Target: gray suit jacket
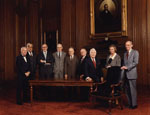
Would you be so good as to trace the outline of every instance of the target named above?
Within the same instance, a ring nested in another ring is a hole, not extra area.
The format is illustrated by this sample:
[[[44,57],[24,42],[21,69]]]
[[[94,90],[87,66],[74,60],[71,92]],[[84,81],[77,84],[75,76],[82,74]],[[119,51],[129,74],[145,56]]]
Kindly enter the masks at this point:
[[[64,65],[66,54],[67,53],[63,52],[62,53],[60,58],[57,53],[58,52],[53,53],[53,56],[55,60],[54,65],[54,73],[58,73],[59,72],[64,73]]]
[[[126,75],[128,79],[137,79],[137,65],[139,61],[139,54],[137,50],[134,50],[132,49],[128,57],[128,60],[127,57],[127,52],[124,53],[124,66],[125,66],[129,69],[127,70],[126,71]]]
[[[78,61],[79,63],[77,56],[74,55],[74,57],[71,61],[69,56],[66,57],[65,62],[65,74],[67,74],[69,79],[73,79],[71,78],[75,79],[77,77],[77,73]]]
[[[113,60],[112,60],[110,64],[108,64],[109,59],[110,55],[107,57],[106,62],[106,68],[108,66],[112,66],[110,67],[115,66],[119,66],[120,68],[121,64],[121,59],[119,55],[117,54]]]

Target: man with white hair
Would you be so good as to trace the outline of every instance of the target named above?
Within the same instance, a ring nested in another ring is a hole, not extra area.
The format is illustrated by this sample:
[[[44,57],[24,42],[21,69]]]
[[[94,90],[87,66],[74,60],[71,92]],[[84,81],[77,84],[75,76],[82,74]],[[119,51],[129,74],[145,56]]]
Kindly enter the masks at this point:
[[[66,57],[65,62],[65,79],[76,79],[77,78],[77,74],[78,60],[77,56],[73,53],[75,53],[74,48],[70,47],[68,51],[69,56]]]
[[[17,93],[16,97],[17,99],[17,103],[18,105],[22,105],[24,103],[22,102],[27,102],[28,100],[27,101],[28,97],[27,96],[28,82],[30,74],[30,65],[29,58],[25,55],[27,55],[27,49],[26,47],[22,47],[21,50],[21,55],[17,56],[16,60],[17,74],[18,74],[17,81]],[[22,95],[22,91],[23,93],[23,98]]]
[[[33,50],[33,44],[29,43],[27,43],[27,56],[29,57],[31,66],[31,73],[30,77],[31,79],[35,79],[36,69],[36,55],[34,51]]]
[[[87,81],[91,81],[98,82],[103,81],[103,75],[99,59],[96,57],[96,53],[97,55],[96,49],[92,48],[91,50],[90,48],[90,54],[89,52],[90,57],[86,60],[85,67],[85,80]]]
[[[57,52],[53,53],[54,61],[55,59],[54,66],[54,78],[57,79],[63,79],[64,77],[64,63],[66,55],[66,53],[62,51],[63,49],[63,48],[62,44],[57,44]]]

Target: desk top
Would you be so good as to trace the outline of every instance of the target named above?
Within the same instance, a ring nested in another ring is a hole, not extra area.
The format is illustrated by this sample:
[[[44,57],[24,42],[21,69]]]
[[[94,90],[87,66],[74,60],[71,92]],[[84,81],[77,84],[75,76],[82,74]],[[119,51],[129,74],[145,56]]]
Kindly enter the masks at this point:
[[[89,86],[93,85],[93,82],[89,82],[84,80],[29,80],[29,84],[32,85],[47,86]]]

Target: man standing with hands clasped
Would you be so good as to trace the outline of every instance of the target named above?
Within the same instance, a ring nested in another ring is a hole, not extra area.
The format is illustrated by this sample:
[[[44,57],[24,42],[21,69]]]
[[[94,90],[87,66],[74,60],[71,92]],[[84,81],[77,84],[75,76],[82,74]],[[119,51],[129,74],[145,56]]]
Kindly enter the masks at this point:
[[[26,56],[27,54],[27,49],[26,47],[22,47],[21,50],[21,55],[19,55],[16,59],[17,72],[18,76],[17,81],[17,95],[16,93],[17,103],[18,105],[22,105],[24,103],[22,102],[26,102],[28,101],[27,98],[28,100],[27,96],[28,82],[30,74],[30,62],[28,56]],[[23,93],[23,98],[22,95],[22,91]]]
[[[136,87],[137,71],[137,66],[139,59],[139,55],[138,51],[137,51],[133,49],[132,50],[133,45],[132,41],[127,41],[125,44],[126,50],[127,50],[124,54],[124,65],[121,67],[124,77],[123,77],[125,81],[124,80],[125,85],[125,89],[128,100],[129,106],[130,109],[134,109],[137,108],[137,94]]]

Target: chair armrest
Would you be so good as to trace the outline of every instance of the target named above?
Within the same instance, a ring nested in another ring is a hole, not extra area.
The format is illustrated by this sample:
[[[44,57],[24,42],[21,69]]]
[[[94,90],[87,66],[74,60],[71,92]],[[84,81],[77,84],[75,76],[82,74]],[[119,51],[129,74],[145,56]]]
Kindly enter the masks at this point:
[[[120,83],[114,84],[111,85],[112,90],[111,94],[114,98],[115,88],[116,87],[121,86],[122,82],[118,82]]]
[[[105,83],[107,81],[102,81],[104,82],[94,83],[92,84],[94,85],[100,85]]]
[[[111,88],[121,86],[122,82],[120,82],[116,84],[112,84],[111,87]]]

